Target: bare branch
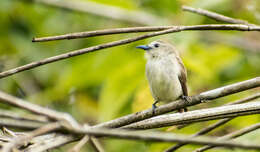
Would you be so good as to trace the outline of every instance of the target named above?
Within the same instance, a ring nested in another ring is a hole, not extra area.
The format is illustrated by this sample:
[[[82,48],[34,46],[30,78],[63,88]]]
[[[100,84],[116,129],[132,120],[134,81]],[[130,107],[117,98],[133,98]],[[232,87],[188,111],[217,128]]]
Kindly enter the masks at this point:
[[[90,143],[93,147],[95,151],[100,152],[105,152],[104,148],[102,147],[99,141],[96,137],[92,136],[90,136]]]
[[[89,136],[84,136],[76,145],[71,148],[68,152],[79,152],[82,147],[89,141]]]
[[[0,102],[4,102],[3,103],[12,105],[30,111],[30,112],[45,116],[46,116],[51,119],[60,121],[64,123],[64,125],[67,125],[67,127],[71,127],[73,126],[74,128],[79,127],[79,125],[69,114],[65,113],[57,112],[57,111],[42,107],[38,105],[27,102],[23,100],[7,94],[3,92],[0,91]]]
[[[229,147],[251,149],[260,149],[260,145],[253,145],[249,144],[241,143],[226,141],[217,141],[213,138],[204,137],[190,138],[186,136],[174,134],[172,133],[152,132],[151,131],[147,132],[139,131],[127,131],[119,129],[104,129],[106,128],[98,129],[90,129],[86,128],[88,129],[72,130],[75,133],[81,134],[85,134],[97,136],[102,136],[119,138],[123,139],[134,140],[156,141],[171,142],[187,142],[193,144],[204,144],[220,146],[225,147]]]
[[[13,148],[15,148],[22,145],[32,139],[33,137],[38,136],[42,134],[47,133],[54,130],[61,128],[61,125],[58,123],[51,123],[49,124],[48,124],[31,132],[26,134],[27,135],[21,136],[19,136],[15,138],[5,145],[4,146],[2,150],[2,152],[11,152]]]
[[[37,122],[48,122],[48,119],[45,117],[44,117],[37,115],[28,114],[24,115],[17,113],[12,112],[5,110],[1,110],[0,113],[0,117],[9,118],[15,119],[18,120],[36,121]]]
[[[59,147],[60,147],[66,144],[79,140],[79,137],[77,137],[73,135],[66,135],[58,133],[50,133],[52,134],[48,134],[36,137],[32,139],[31,143],[33,143],[34,144],[30,145],[24,149],[23,150],[27,152],[41,152],[53,149]]]
[[[71,127],[76,128],[81,126],[68,114],[55,111],[50,109],[44,108],[40,106],[30,103],[18,98],[14,97],[2,92],[0,92],[0,98],[2,101],[3,102],[19,107],[30,111],[31,112],[42,115],[46,116],[49,118],[56,120],[61,121],[65,124],[62,125],[67,125],[64,127]],[[20,127],[27,127],[32,128],[30,127],[35,127],[40,124],[36,122],[36,126],[31,124],[35,124],[33,122],[29,122],[29,124],[23,123],[20,124],[22,125],[17,124],[17,121],[15,121],[9,120],[8,123],[8,125],[12,126],[12,125],[16,127],[16,125]],[[97,140],[91,137],[91,139],[90,140],[95,149],[99,151],[102,151],[102,147],[100,145]],[[3,121],[2,123],[3,125],[7,125],[7,123],[5,123],[5,121],[1,120]],[[13,124],[11,123],[14,122]]]
[[[251,103],[247,103],[235,105],[220,106],[220,107],[204,109],[196,110],[183,113],[178,113],[163,115],[155,117],[138,122],[122,127],[124,129],[147,129],[158,128],[175,125],[190,123],[217,119],[228,118],[238,116],[248,115],[260,113],[260,102],[249,102]]]
[[[149,132],[132,131],[128,131],[119,129],[106,129],[102,128],[102,129],[75,128],[76,129],[69,130],[70,134],[87,135],[85,134],[92,136],[101,136],[124,139],[133,140],[155,141],[168,142],[187,142],[193,144],[206,145],[204,144],[215,146],[219,146],[231,148],[253,149],[260,149],[260,146],[246,143],[242,143],[229,141],[219,141],[209,137],[200,137],[193,139],[191,139],[186,136],[174,134],[173,133],[153,132],[149,131]],[[45,143],[41,145],[39,143],[38,141],[34,144],[26,148],[29,151],[39,152],[45,150],[51,149],[55,147],[55,146],[59,146],[63,144],[63,143],[59,141],[71,142],[77,140],[76,136],[72,136],[70,135],[66,136],[60,135],[64,136],[55,142],[50,143],[48,140],[54,141],[51,137],[47,137],[51,139],[47,139],[47,146],[46,143]],[[45,130],[35,132],[34,135],[38,135],[51,130],[49,129],[43,129]],[[42,141],[45,139],[47,135],[43,135],[35,138],[44,138],[39,140]],[[34,143],[36,139],[33,139]],[[40,145],[40,146],[39,147],[35,145]],[[49,127],[52,128],[56,128],[54,127]],[[56,133],[55,136],[53,137],[56,137]]]
[[[32,42],[39,42],[50,41],[67,39],[71,39],[84,38],[97,36],[110,35],[116,34],[131,33],[147,32],[151,32],[171,29],[177,29],[170,32],[169,33],[171,33],[183,31],[198,30],[198,31],[203,30],[229,30],[248,31],[260,31],[260,27],[258,26],[254,26],[242,25],[242,26],[239,24],[235,25],[231,24],[222,25],[218,24],[210,24],[208,25],[203,25],[183,26],[159,26],[139,27],[117,28],[113,29],[109,29],[93,31],[83,32],[71,33],[63,35],[53,36],[38,38],[33,38]],[[168,33],[163,33],[163,34],[167,34]]]
[[[227,118],[222,120],[221,120],[205,128],[204,128],[198,132],[190,136],[193,137],[191,138],[206,134],[207,133],[215,129],[216,128],[225,124],[235,118]],[[241,99],[234,102],[228,103],[227,105],[239,104],[242,103],[250,101],[256,99],[260,97],[260,93],[257,93],[257,94]],[[185,145],[187,144],[185,143],[180,143],[178,144],[177,144],[167,149],[165,152],[171,152],[176,150]]]
[[[171,28],[166,30],[150,33],[143,35],[137,37],[120,40],[95,46],[74,51],[51,57],[30,63],[16,68],[5,71],[0,73],[0,78],[2,78],[27,70],[40,66],[54,62],[72,57],[95,51],[104,49],[129,43],[155,36],[166,34],[183,31],[186,30],[229,30],[250,31],[260,31],[260,27],[256,26],[238,25],[198,25],[196,26],[176,26],[175,28]]]
[[[54,36],[45,37],[37,38],[33,38],[32,42],[41,42],[50,41],[61,40],[68,39],[66,40],[74,39],[91,37],[109,35],[119,34],[130,33],[149,32],[159,31],[164,30],[171,28],[176,28],[176,26],[148,26],[146,27],[134,27],[122,28],[106,29],[94,31],[80,32]]]
[[[246,21],[238,19],[236,19],[229,17],[213,12],[199,8],[193,8],[188,6],[184,6],[183,5],[182,10],[187,11],[201,15],[208,17],[217,21],[220,21],[228,23],[239,24],[243,24],[247,25],[254,26],[254,24],[251,24]]]
[[[225,96],[253,88],[258,87],[260,86],[260,77],[256,78],[237,83],[229,85],[209,91],[207,91],[195,96],[192,96],[190,101],[191,102],[187,103],[182,100],[177,100],[167,104],[160,106],[156,109],[154,115],[152,109],[150,109],[139,112],[132,114],[116,119],[103,123],[97,125],[92,127],[100,127],[115,128],[120,127],[139,121],[150,118],[154,116],[164,114],[168,112],[169,112],[189,106],[195,105],[201,103],[202,100],[210,100]]]
[[[159,21],[163,22],[163,20],[153,15],[149,14],[145,12],[137,11],[131,11],[117,7],[102,4],[89,1],[74,1],[64,0],[61,2],[57,0],[35,0],[35,2],[48,5],[70,10],[97,15],[111,19],[127,22],[143,25],[153,25]]]
[[[0,122],[0,126],[5,127],[10,127],[22,129],[27,129],[25,130],[31,129],[35,129],[42,126],[43,124],[44,126],[44,123],[32,121],[24,120],[20,120],[9,118],[2,118],[1,116]]]
[[[217,138],[217,140],[224,140],[236,138],[251,132],[256,130],[260,128],[260,123],[256,123],[258,124],[255,124],[251,126],[247,127],[232,133],[226,135],[221,137]],[[217,146],[205,146],[199,149],[195,150],[195,152],[202,152],[213,148]]]

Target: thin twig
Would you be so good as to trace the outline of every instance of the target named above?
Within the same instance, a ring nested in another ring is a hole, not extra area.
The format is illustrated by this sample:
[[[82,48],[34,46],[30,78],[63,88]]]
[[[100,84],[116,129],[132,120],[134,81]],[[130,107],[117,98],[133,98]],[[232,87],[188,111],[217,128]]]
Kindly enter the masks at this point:
[[[179,135],[171,133],[156,132],[152,131],[147,132],[139,131],[129,131],[118,129],[104,129],[106,128],[98,129],[93,129],[85,128],[87,129],[73,130],[72,131],[72,132],[80,134],[85,134],[97,136],[101,136],[112,137],[131,140],[157,141],[170,142],[187,142],[193,144],[205,144],[217,146],[227,147],[232,148],[255,149],[260,149],[260,145],[254,145],[250,144],[242,143],[227,141],[217,141],[213,138],[204,137],[190,138],[187,136]]]
[[[154,113],[152,109],[150,109],[139,112],[125,116],[116,119],[103,123],[91,127],[100,127],[115,128],[120,127],[136,122],[150,118],[154,116],[164,114],[168,112],[169,112],[189,106],[195,105],[201,103],[201,101],[206,100],[210,100],[218,98],[232,94],[243,91],[260,86],[260,77],[256,78],[252,79],[233,84],[222,87],[208,91],[207,91],[195,96],[191,96],[190,99],[189,103],[185,102],[182,100],[177,100],[167,104],[160,106],[156,109]]]
[[[64,124],[62,125],[67,125],[67,127],[75,127],[73,128],[79,127],[79,125],[69,114],[65,113],[58,112],[54,110],[42,107],[38,105],[27,102],[23,100],[10,95],[0,91],[0,102],[4,102],[3,103],[12,105],[29,111],[33,113],[41,115],[46,116],[51,119],[63,122]]]
[[[36,137],[31,140],[31,144],[32,142],[33,144],[28,146],[21,150],[28,152],[44,152],[55,148],[60,147],[66,144],[79,140],[79,137],[78,137],[74,135],[66,134],[66,135],[58,133],[52,133],[48,134]]]
[[[153,25],[158,22],[167,22],[165,21],[164,21],[160,18],[156,16],[149,14],[145,12],[137,11],[131,11],[117,7],[102,4],[89,1],[77,1],[63,0],[62,2],[58,0],[34,0],[34,1],[39,3],[57,7],[65,9],[67,9],[75,11],[92,14],[104,17],[111,19],[138,24],[141,25]]]
[[[125,39],[112,42],[99,45],[74,51],[51,57],[30,63],[16,68],[5,71],[0,73],[0,78],[2,78],[27,70],[40,66],[54,62],[76,56],[95,51],[104,49],[129,43],[155,36],[166,34],[183,31],[188,30],[229,30],[250,31],[260,31],[260,27],[258,26],[237,25],[196,25],[194,26],[176,26],[175,28],[171,28],[166,30],[150,33],[132,38]]]
[[[206,134],[207,133],[215,129],[216,128],[225,124],[235,118],[227,118],[222,120],[221,120],[205,128],[204,128],[198,132],[190,136],[193,137],[191,138]],[[250,101],[256,99],[260,97],[260,93],[257,93],[257,94],[238,100],[237,101],[226,104],[227,105],[239,104],[242,103]],[[171,152],[176,150],[180,148],[185,145],[187,144],[185,143],[179,143],[171,147],[164,151],[167,152]]]
[[[76,145],[71,148],[68,152],[79,152],[80,150],[85,144],[86,143],[89,141],[89,136],[84,136]]]
[[[258,26],[253,26],[243,25],[242,28],[240,24],[235,25],[231,24],[222,25],[216,24],[215,24],[211,24],[207,25],[203,25],[183,26],[160,26],[140,27],[135,27],[121,28],[109,29],[93,31],[83,32],[71,33],[63,35],[53,36],[38,38],[33,38],[32,42],[41,42],[58,40],[69,39],[85,38],[90,37],[108,35],[118,34],[129,33],[150,32],[159,31],[171,29],[177,29],[170,32],[169,33],[179,32],[181,31],[200,30],[229,30],[248,31],[260,31],[260,27]],[[164,33],[162,34],[166,34],[168,33]]]
[[[199,8],[195,8],[187,6],[182,6],[182,10],[184,11],[188,11],[194,13],[208,17],[217,21],[220,21],[228,23],[239,24],[243,24],[247,25],[254,26],[254,24],[251,24],[246,21],[238,19],[236,19],[229,17],[213,12]]]
[[[0,122],[0,126],[3,127],[10,127],[22,129],[28,130],[29,129],[35,129],[44,125],[44,123],[32,121],[24,120],[20,120],[9,118],[2,118],[1,116]]]
[[[82,32],[72,33],[61,35],[45,37],[38,38],[34,38],[33,37],[32,42],[42,42],[49,41],[62,40],[66,39],[68,40],[72,39],[85,38],[99,36],[111,35],[118,34],[131,33],[150,32],[159,31],[168,29],[172,28],[176,28],[176,26],[150,26],[146,27],[135,27],[121,28],[107,29],[92,31]]]
[[[17,113],[11,112],[6,110],[2,110],[2,108],[0,112],[0,117],[9,118],[15,119],[18,120],[34,121],[39,122],[48,122],[48,119],[45,117],[37,115],[28,114],[24,115]]]
[[[57,129],[61,128],[61,124],[59,123],[50,123],[46,125],[35,130],[31,132],[26,134],[27,135],[17,137],[12,140],[12,141],[5,145],[4,146],[2,150],[2,152],[11,152],[13,148],[19,147],[20,146],[26,143],[34,137],[37,136],[47,133],[51,131],[53,131]]]
[[[251,132],[256,130],[260,128],[260,123],[256,123],[258,124],[255,124],[251,126],[247,127],[232,133],[226,135],[221,137],[217,138],[217,140],[224,140],[236,138]],[[202,152],[213,148],[217,146],[205,146],[203,147],[198,149],[193,152]]]
[[[101,144],[98,139],[93,136],[90,136],[90,143],[93,147],[95,151],[100,152],[105,152],[104,148],[101,146]]]

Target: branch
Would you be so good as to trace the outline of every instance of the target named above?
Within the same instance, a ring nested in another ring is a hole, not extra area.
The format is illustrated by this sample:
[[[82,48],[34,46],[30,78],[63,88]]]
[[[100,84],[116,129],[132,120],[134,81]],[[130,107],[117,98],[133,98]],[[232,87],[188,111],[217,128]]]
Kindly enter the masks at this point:
[[[252,26],[237,24],[236,25],[230,24],[222,24],[224,25],[216,24],[211,24],[207,25],[203,25],[183,26],[160,26],[140,27],[118,28],[113,29],[109,29],[93,31],[83,32],[71,33],[63,35],[53,36],[38,38],[33,38],[32,42],[39,42],[50,41],[67,39],[71,39],[84,38],[97,36],[110,35],[117,34],[130,33],[149,32],[159,31],[171,29],[177,29],[170,32],[168,33],[171,33],[183,31],[198,30],[198,31],[202,30],[228,30],[247,31],[260,31],[260,27],[258,26]],[[162,33],[165,34],[169,34],[167,33]]]
[[[132,38],[125,39],[112,42],[99,45],[74,51],[51,57],[30,63],[16,68],[5,71],[0,73],[0,78],[2,78],[27,70],[40,66],[54,62],[68,58],[99,50],[112,47],[121,45],[133,42],[155,36],[166,34],[183,31],[186,30],[229,30],[250,31],[260,31],[260,27],[258,26],[237,25],[198,25],[196,26],[176,26],[176,27],[161,31],[150,33]]]
[[[251,24],[246,21],[238,19],[236,19],[222,15],[217,13],[202,9],[198,8],[194,8],[187,6],[183,6],[182,9],[184,11],[186,11],[194,13],[208,17],[217,21],[220,21],[228,23],[237,24],[242,24],[247,25],[254,26],[254,24]]]
[[[11,118],[2,118],[1,116],[0,122],[0,126],[5,127],[9,127],[23,129],[27,129],[25,130],[31,129],[35,129],[44,125],[44,123],[32,121],[24,120],[19,120]]]
[[[38,115],[31,115],[29,114],[23,115],[19,113],[16,113],[5,110],[1,110],[0,113],[0,117],[9,118],[19,120],[33,121],[40,122],[48,122],[48,119],[46,117],[42,117]]]
[[[74,128],[79,126],[79,125],[69,114],[65,113],[58,112],[53,110],[42,107],[38,105],[34,104],[31,103],[15,97],[7,94],[3,92],[0,91],[0,102],[4,102],[3,103],[12,105],[29,111],[33,113],[41,115],[46,116],[51,119],[53,120],[57,120],[62,122],[66,124],[63,125],[68,125],[67,127],[71,126],[72,127],[73,125]]]
[[[90,139],[89,136],[84,136],[74,147],[73,145],[73,149],[72,147],[68,152],[79,152],[80,150],[89,140]]]
[[[91,37],[109,35],[119,34],[130,33],[149,32],[159,31],[168,29],[172,28],[176,28],[176,26],[149,26],[147,27],[136,27],[120,28],[108,29],[92,31],[82,32],[72,33],[61,35],[45,37],[38,38],[34,38],[33,37],[32,42],[41,42],[50,41],[61,40],[68,39],[66,40],[74,39]]]
[[[209,137],[200,137],[193,139],[188,138],[187,136],[179,135],[171,133],[153,132],[149,131],[149,132],[132,131],[128,131],[119,129],[103,129],[105,128],[100,129],[76,128],[74,129],[68,130],[70,134],[81,135],[99,136],[117,138],[131,140],[155,141],[168,142],[187,142],[193,144],[206,145],[204,144],[215,146],[219,146],[231,148],[253,149],[260,149],[260,146],[258,145],[243,143],[228,141],[219,141]],[[38,147],[34,145],[30,146],[30,150],[28,151],[33,151],[32,148],[33,147],[35,151],[39,152],[45,150],[47,150],[46,145],[42,145],[39,147]],[[54,127],[46,127],[49,129],[44,129],[40,131],[34,132],[34,135],[40,134],[52,130],[49,128],[56,128]],[[68,136],[64,141],[68,142],[75,141],[76,139],[73,135],[73,137],[69,135]],[[54,146],[52,145],[60,146],[62,143],[58,140],[57,142],[53,142],[51,147],[48,148],[53,148]],[[49,125],[45,125],[48,126],[52,126],[50,123]],[[49,139],[53,140],[52,138]],[[59,145],[57,143],[58,141]],[[40,137],[35,137],[38,138]],[[38,142],[37,145],[39,144]]]
[[[81,134],[85,134],[97,136],[113,137],[118,138],[132,140],[156,141],[169,142],[188,142],[192,144],[204,144],[221,146],[230,148],[233,147],[249,149],[260,149],[260,145],[253,145],[249,144],[226,141],[217,141],[213,138],[204,137],[200,137],[193,139],[186,136],[174,134],[172,133],[152,132],[151,131],[147,132],[139,131],[127,131],[119,129],[104,129],[106,128],[98,129],[90,129],[86,128],[88,129],[72,130],[74,133]]]
[[[98,127],[115,128],[120,127],[139,121],[150,118],[154,116],[164,114],[168,112],[169,112],[189,106],[195,105],[201,103],[202,100],[210,100],[218,98],[232,94],[243,91],[260,86],[260,77],[256,77],[256,78],[229,85],[219,88],[213,90],[207,91],[195,96],[190,96],[191,100],[187,103],[182,100],[177,100],[173,102],[160,106],[156,109],[154,115],[152,109],[150,109],[139,112],[132,114],[116,119],[103,123],[93,126],[91,127]]]
[[[79,140],[79,138],[73,135],[66,135],[58,133],[52,133],[50,134],[44,135],[36,137],[31,140],[32,145],[30,145],[24,149],[23,150],[23,151],[30,152],[38,152],[47,151],[64,145],[75,141]]]
[[[235,105],[220,106],[220,107],[204,109],[196,110],[183,113],[177,113],[164,115],[155,117],[138,122],[122,127],[124,129],[147,129],[158,128],[175,125],[190,123],[204,121],[219,119],[234,117],[246,115],[256,114],[260,113],[260,101],[258,102],[253,102]]]
[[[58,123],[50,123],[33,131],[22,136],[19,136],[15,138],[5,145],[4,146],[2,149],[2,152],[11,152],[12,150],[13,149],[22,145],[26,143],[32,139],[34,137],[47,133],[51,131],[57,130],[57,129],[61,128],[61,125]]]
[[[3,102],[14,106],[19,107],[34,113],[41,115],[46,116],[51,119],[53,119],[59,121],[63,123],[64,127],[71,128],[79,128],[80,126],[69,114],[65,113],[58,112],[53,110],[42,107],[28,102],[5,93],[0,91],[0,103],[1,101]],[[8,125],[12,126],[13,125],[14,127],[19,126],[20,128],[25,127],[23,128],[29,127],[29,128],[38,126],[41,124],[37,123],[29,122],[29,124],[26,124],[26,121],[22,121],[25,123],[18,123],[17,125],[17,121],[14,122],[9,120]],[[91,144],[96,146],[94,148],[98,150],[98,151],[102,151],[102,148],[98,142],[95,138],[90,138]],[[7,125],[4,120],[3,125]]]
[[[163,21],[159,17],[149,14],[145,12],[137,11],[131,11],[117,7],[102,4],[89,1],[75,1],[63,0],[62,2],[57,0],[35,0],[35,2],[36,2],[48,5],[70,10],[77,11],[85,13],[93,14],[99,16],[105,17],[111,19],[137,24],[144,25],[153,25],[159,21]]]
[[[204,128],[198,132],[190,136],[190,137],[194,138],[192,137],[196,137],[202,135],[203,135],[215,129],[216,128],[225,124],[235,118],[227,118],[222,120],[221,120],[205,128]],[[241,99],[231,103],[225,104],[228,105],[238,104],[250,101],[256,99],[260,97],[260,93],[257,93],[257,94]],[[176,150],[187,144],[188,143],[180,143],[178,144],[173,146],[167,149],[165,152],[171,152]]]
[[[260,123],[256,123],[258,124],[255,124],[251,126],[247,127],[232,133],[226,135],[221,137],[217,138],[217,140],[224,140],[236,138],[251,132],[256,130],[260,128]],[[197,150],[194,151],[196,152],[202,152],[213,148],[217,146],[205,146]]]

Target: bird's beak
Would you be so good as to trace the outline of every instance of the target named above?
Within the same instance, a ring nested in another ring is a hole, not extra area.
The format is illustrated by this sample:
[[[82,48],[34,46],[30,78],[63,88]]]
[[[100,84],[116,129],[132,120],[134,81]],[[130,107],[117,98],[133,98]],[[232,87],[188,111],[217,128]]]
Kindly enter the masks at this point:
[[[144,50],[148,50],[152,49],[150,46],[146,45],[139,45],[141,46],[137,46],[136,48],[143,49]]]

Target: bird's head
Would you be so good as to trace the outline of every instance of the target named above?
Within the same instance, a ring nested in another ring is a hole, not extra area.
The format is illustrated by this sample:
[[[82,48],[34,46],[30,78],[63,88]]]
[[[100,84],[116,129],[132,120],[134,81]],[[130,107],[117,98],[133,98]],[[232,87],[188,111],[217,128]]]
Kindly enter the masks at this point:
[[[174,46],[168,42],[161,40],[158,40],[154,41],[147,45],[142,45],[135,47],[141,49],[142,49],[146,51],[146,55],[147,59],[155,59],[162,58],[164,57],[172,54],[173,55],[177,55],[177,52]]]

